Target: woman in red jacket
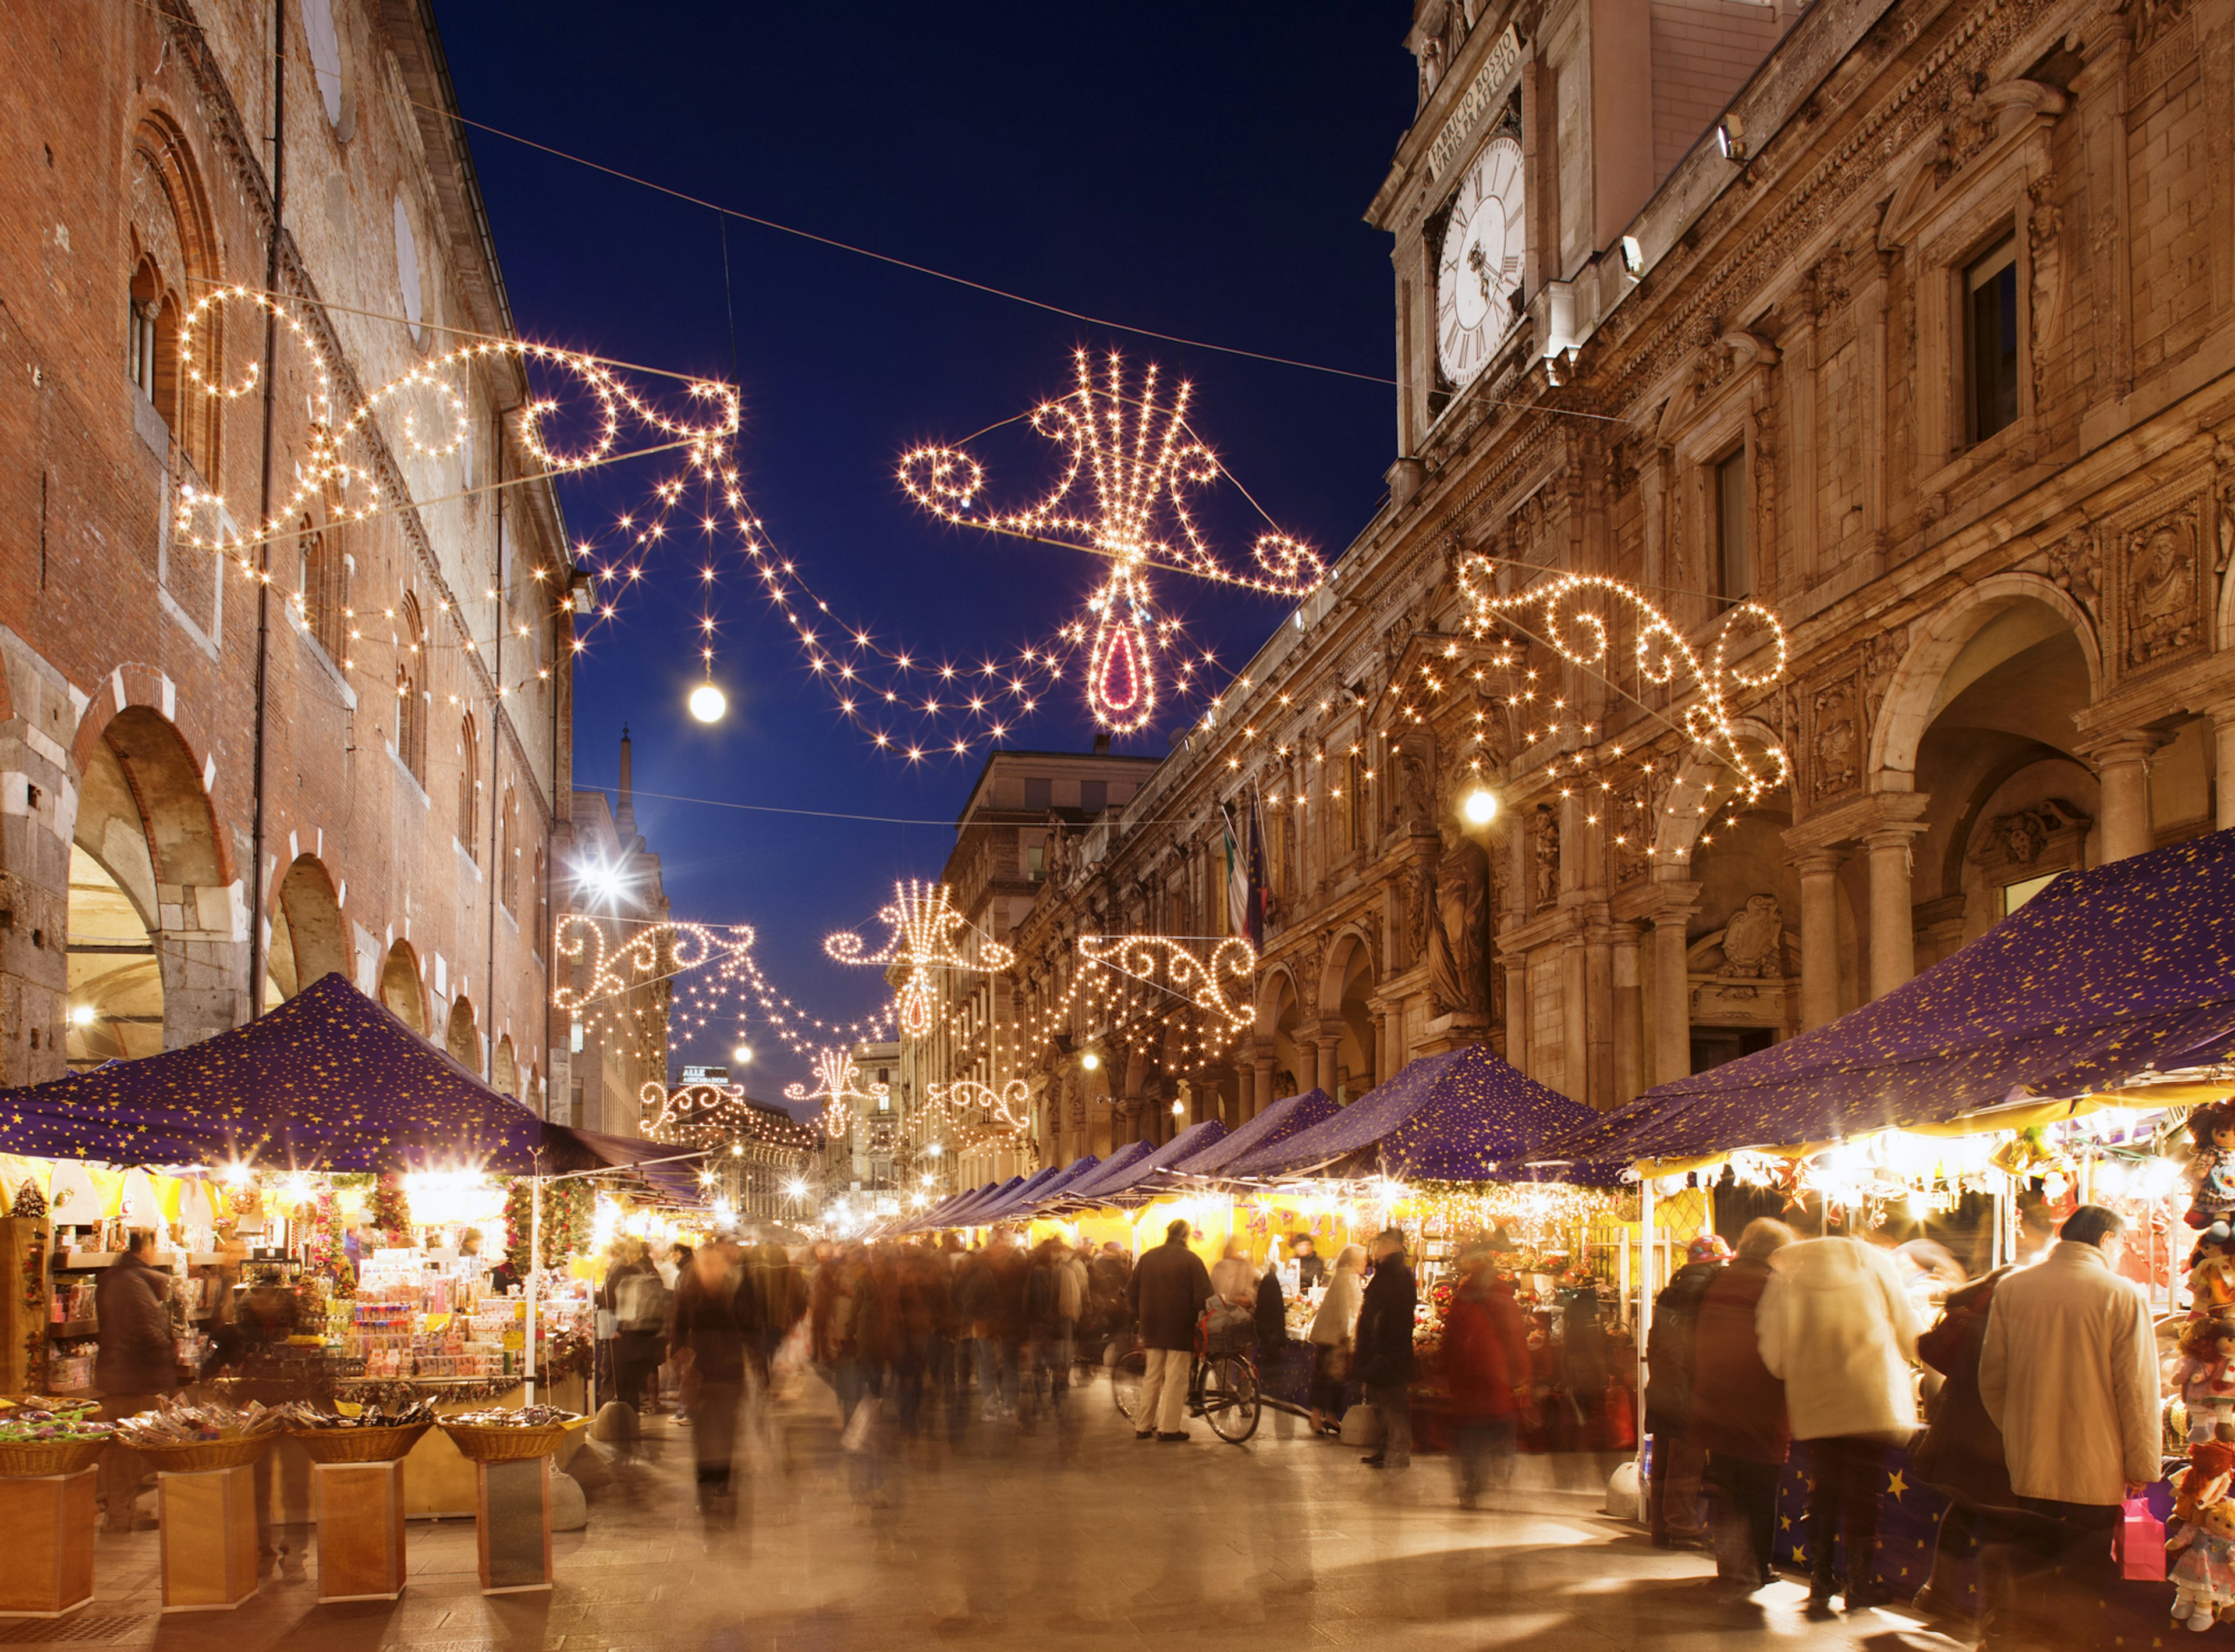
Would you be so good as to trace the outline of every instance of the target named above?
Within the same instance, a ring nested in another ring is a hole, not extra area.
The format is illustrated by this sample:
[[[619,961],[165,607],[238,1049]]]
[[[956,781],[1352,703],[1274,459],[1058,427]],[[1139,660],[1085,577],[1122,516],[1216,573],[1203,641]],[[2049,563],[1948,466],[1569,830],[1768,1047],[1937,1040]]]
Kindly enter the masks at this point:
[[[1525,1319],[1514,1298],[1511,1282],[1497,1275],[1491,1253],[1485,1249],[1465,1255],[1446,1318],[1441,1364],[1450,1393],[1460,1504],[1476,1508],[1495,1471],[1501,1484],[1510,1477],[1517,1418],[1530,1405],[1530,1360]]]
[[[1792,1228],[1764,1217],[1750,1223],[1741,1235],[1735,1259],[1709,1287],[1698,1309],[1690,1430],[1694,1442],[1705,1448],[1718,1577],[1757,1589],[1775,1579],[1773,1556],[1777,1480],[1790,1446],[1783,1383],[1761,1362],[1755,1329],[1755,1311],[1770,1276],[1769,1257],[1796,1237]]]

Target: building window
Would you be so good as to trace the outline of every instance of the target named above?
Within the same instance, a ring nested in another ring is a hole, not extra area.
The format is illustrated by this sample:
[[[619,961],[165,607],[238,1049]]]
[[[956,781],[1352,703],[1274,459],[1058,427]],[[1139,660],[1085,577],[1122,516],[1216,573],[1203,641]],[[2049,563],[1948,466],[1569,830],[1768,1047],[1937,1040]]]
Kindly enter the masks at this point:
[[[500,857],[498,871],[502,900],[507,910],[517,913],[518,908],[520,849],[518,842],[518,807],[515,790],[508,784],[504,792],[499,823],[501,834]]]
[[[397,652],[397,687],[398,700],[396,746],[397,757],[423,788],[425,782],[425,742],[428,705],[423,682],[425,663],[423,631],[416,602],[409,593],[403,598],[397,613],[397,624],[394,639]]]
[[[2034,896],[2048,887],[2060,873],[2049,874],[2004,885],[2002,889],[2002,915],[2007,916],[2015,912]]]
[[[460,752],[462,760],[459,785],[456,836],[470,855],[476,855],[479,789],[477,732],[470,714],[462,720]]]
[[[1036,882],[1043,880],[1045,874],[1045,847],[1044,842],[1034,842],[1027,847],[1027,869],[1030,880]]]
[[[1717,594],[1727,602],[1740,602],[1751,596],[1753,579],[1748,517],[1749,496],[1747,450],[1740,445],[1714,467],[1714,505],[1717,561]]]
[[[1083,812],[1090,816],[1096,816],[1104,812],[1108,806],[1109,786],[1107,781],[1082,781],[1080,787],[1081,808]]]
[[[157,365],[161,337],[159,324],[163,308],[159,279],[153,264],[144,259],[135,267],[130,285],[128,305],[128,376],[147,400],[156,403],[168,426],[171,416],[157,398]]]
[[[2015,236],[2011,236],[1970,266],[1964,274],[1964,333],[1966,372],[1966,438],[1975,443],[1990,437],[2014,422],[2018,411],[2018,297]]]
[[[298,611],[321,647],[337,663],[345,660],[349,593],[347,559],[338,552],[333,537],[305,515],[298,526]]]
[[[1024,796],[1024,809],[1036,812],[1052,808],[1052,781],[1045,777],[1027,777],[1023,781]]]

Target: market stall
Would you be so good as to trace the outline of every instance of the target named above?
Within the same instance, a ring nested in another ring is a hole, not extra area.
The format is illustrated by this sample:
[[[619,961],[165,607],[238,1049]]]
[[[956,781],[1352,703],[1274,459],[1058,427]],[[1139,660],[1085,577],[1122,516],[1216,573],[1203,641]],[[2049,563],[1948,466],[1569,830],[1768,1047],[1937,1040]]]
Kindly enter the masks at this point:
[[[1634,1160],[1641,1178],[1642,1255],[1654,1255],[1655,1201],[1701,1183],[1820,1204],[1836,1226],[1861,1232],[1892,1221],[1970,1247],[1956,1259],[1958,1275],[2028,1257],[2082,1199],[2114,1204],[2137,1223],[2125,1268],[2153,1298],[2164,1340],[2188,1306],[2177,1126],[2189,1109],[2235,1091],[2235,832],[2224,831],[2082,872],[2064,874],[1978,940],[1868,1006],[1764,1052],[1664,1085],[1554,1144],[1557,1153]],[[1882,1518],[1897,1524],[1945,1505],[1901,1472]],[[1882,1549],[1879,1579],[1897,1594],[1913,1592],[1922,1577]],[[1945,1268],[1912,1269],[1921,1315],[1929,1321]],[[1662,1273],[1648,1263],[1637,1275],[1637,1320],[1644,1327]],[[1785,1498],[1797,1497],[1798,1468],[1789,1463]]]

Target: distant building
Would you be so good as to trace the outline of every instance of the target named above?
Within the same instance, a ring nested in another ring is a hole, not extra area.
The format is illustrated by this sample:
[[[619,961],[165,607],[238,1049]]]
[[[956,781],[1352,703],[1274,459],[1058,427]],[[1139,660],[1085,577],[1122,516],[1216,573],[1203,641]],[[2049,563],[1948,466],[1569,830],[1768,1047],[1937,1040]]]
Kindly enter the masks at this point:
[[[552,1117],[562,1123],[622,1136],[638,1135],[644,1123],[646,1084],[666,1085],[669,1071],[671,971],[661,970],[658,978],[594,996],[577,1012],[552,1011],[554,1068],[566,1080],[555,1092]],[[638,830],[633,810],[631,743],[625,730],[620,742],[619,794],[612,802],[602,790],[574,790],[571,819],[561,830],[554,887],[558,901],[556,943],[570,944],[583,933],[571,918],[594,923],[610,960],[636,937],[671,917],[659,861]],[[571,960],[560,951],[554,957],[554,987],[593,993],[593,941]]]

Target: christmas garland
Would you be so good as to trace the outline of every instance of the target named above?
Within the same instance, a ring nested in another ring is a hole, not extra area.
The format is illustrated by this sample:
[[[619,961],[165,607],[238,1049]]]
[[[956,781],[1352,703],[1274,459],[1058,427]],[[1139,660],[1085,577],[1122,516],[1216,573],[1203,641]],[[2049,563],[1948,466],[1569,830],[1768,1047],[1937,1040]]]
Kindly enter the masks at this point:
[[[583,1180],[547,1182],[542,1190],[541,1225],[541,1266],[547,1268],[561,1266],[567,1258],[586,1249],[594,1214],[594,1192]],[[516,1272],[526,1272],[534,1218],[533,1177],[514,1177],[506,1198],[506,1260]]]
[[[399,1177],[391,1173],[383,1176],[370,1195],[369,1217],[370,1224],[386,1236],[391,1248],[406,1248],[411,1243],[412,1219],[408,1195]]]

